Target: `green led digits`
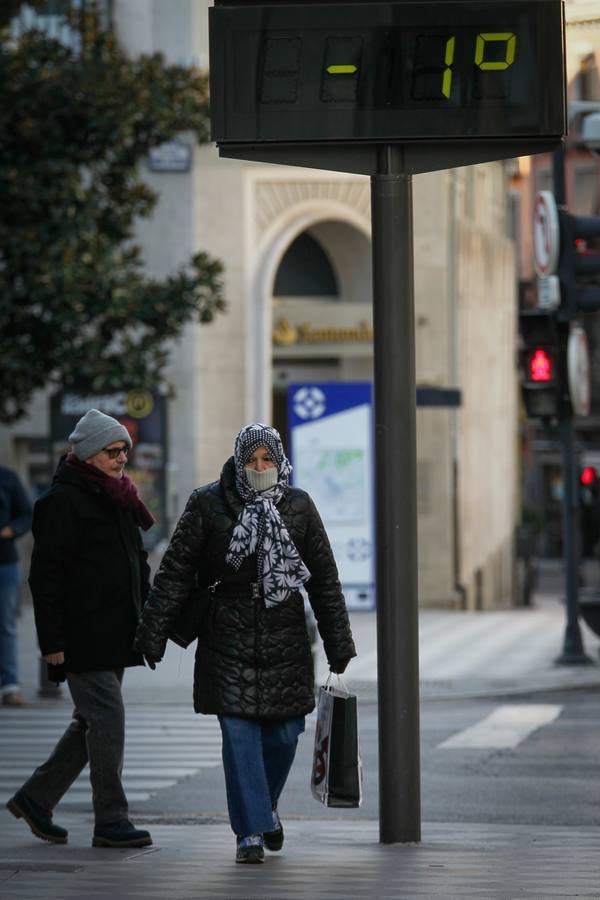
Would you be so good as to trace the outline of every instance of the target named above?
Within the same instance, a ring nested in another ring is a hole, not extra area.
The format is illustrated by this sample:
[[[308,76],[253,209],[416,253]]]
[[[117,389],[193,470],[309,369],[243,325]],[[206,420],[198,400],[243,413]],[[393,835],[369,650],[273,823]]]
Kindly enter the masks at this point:
[[[416,40],[414,53],[411,96],[413,100],[434,100],[443,98],[456,100],[453,91],[457,70],[462,67],[462,76],[467,82],[476,76],[472,69],[470,74],[465,68],[465,52],[473,53],[472,60],[479,73],[498,72],[506,70],[515,62],[517,39],[515,32],[504,32],[480,32],[469,39],[467,47],[463,36],[461,47],[462,51],[457,47],[457,35],[451,34],[419,35]],[[493,86],[486,83],[485,90],[492,96],[503,95],[502,85]],[[488,77],[480,75],[475,84],[476,93],[482,90],[481,77]]]
[[[354,102],[357,100],[364,46],[364,41],[362,37],[356,36],[330,36],[326,40],[321,87],[321,99],[325,102]]]
[[[414,29],[412,34],[396,29],[369,35],[366,31],[356,34],[326,34],[320,47],[321,65],[314,73],[320,81],[319,100],[329,104],[360,104],[370,94],[376,106],[400,107],[409,102],[455,107],[469,103],[504,101],[510,94],[510,70],[517,58],[517,34],[512,31],[490,31],[476,27],[439,29],[433,33]],[[309,72],[306,60],[319,45],[317,36],[310,35],[314,45],[302,35],[265,35],[262,46],[259,97],[262,104],[296,104],[309,82],[301,81]]]
[[[477,36],[475,52],[475,63],[482,71],[495,70],[504,70],[514,63],[516,48],[516,34],[508,32],[498,32],[494,33],[482,33]],[[486,44],[491,42],[506,44],[505,56],[505,60],[485,60]]]
[[[337,75],[353,74],[358,71],[357,66],[353,65],[329,65],[327,69],[328,74]]]
[[[442,94],[449,99],[451,93],[452,79],[452,71],[451,67],[454,61],[455,37],[453,36],[446,41],[445,56],[445,63],[446,67],[443,74],[442,85]]]

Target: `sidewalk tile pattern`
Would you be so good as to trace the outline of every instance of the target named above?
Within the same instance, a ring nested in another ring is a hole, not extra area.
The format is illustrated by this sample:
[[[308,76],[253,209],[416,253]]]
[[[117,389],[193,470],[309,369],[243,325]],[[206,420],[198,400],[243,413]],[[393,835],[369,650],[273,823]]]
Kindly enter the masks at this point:
[[[0,816],[0,896],[9,900],[121,900],[195,900],[201,898],[243,900],[292,900],[299,897],[314,900],[352,900],[358,898],[413,900],[420,898],[455,900],[552,900],[556,898],[600,898],[599,828],[583,830],[545,827],[429,824],[423,827],[423,842],[418,845],[380,845],[377,822],[345,822],[291,821],[286,823],[286,845],[281,853],[268,855],[264,866],[235,866],[232,834],[225,825],[151,826],[156,846],[142,850],[92,850],[89,846],[91,825],[69,814],[70,842],[65,848],[33,843],[21,829]]]

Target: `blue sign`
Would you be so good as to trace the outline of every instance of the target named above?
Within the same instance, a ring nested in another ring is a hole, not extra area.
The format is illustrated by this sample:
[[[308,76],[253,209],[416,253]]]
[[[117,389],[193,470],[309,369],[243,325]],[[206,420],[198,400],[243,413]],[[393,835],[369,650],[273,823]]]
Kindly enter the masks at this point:
[[[375,604],[374,577],[373,478],[372,389],[371,383],[335,382],[292,384],[288,386],[288,419],[290,431],[289,447],[293,468],[292,483],[308,491],[314,500],[325,525],[336,559],[348,609],[373,609]]]

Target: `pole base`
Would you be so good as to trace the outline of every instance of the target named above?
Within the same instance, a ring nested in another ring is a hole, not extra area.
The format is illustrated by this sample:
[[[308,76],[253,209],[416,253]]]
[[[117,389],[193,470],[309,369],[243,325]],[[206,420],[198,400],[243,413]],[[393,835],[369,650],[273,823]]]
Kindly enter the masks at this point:
[[[561,665],[567,666],[568,665],[595,665],[593,659],[583,653],[564,652],[554,660],[554,665],[558,666]]]
[[[590,665],[594,664],[592,659],[585,652],[581,632],[578,620],[566,624],[562,653],[554,661],[554,665]]]

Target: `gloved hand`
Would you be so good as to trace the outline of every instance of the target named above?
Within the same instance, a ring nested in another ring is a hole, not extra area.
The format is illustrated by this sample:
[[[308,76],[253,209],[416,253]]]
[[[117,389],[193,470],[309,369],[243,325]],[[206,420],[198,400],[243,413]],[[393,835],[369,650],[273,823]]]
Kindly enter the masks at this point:
[[[151,670],[155,670],[156,668],[156,664],[162,660],[155,658],[154,658],[145,654],[144,655],[144,660]]]
[[[330,671],[336,674],[342,674],[347,667],[352,657],[348,657],[337,660],[331,661],[329,664]]]

